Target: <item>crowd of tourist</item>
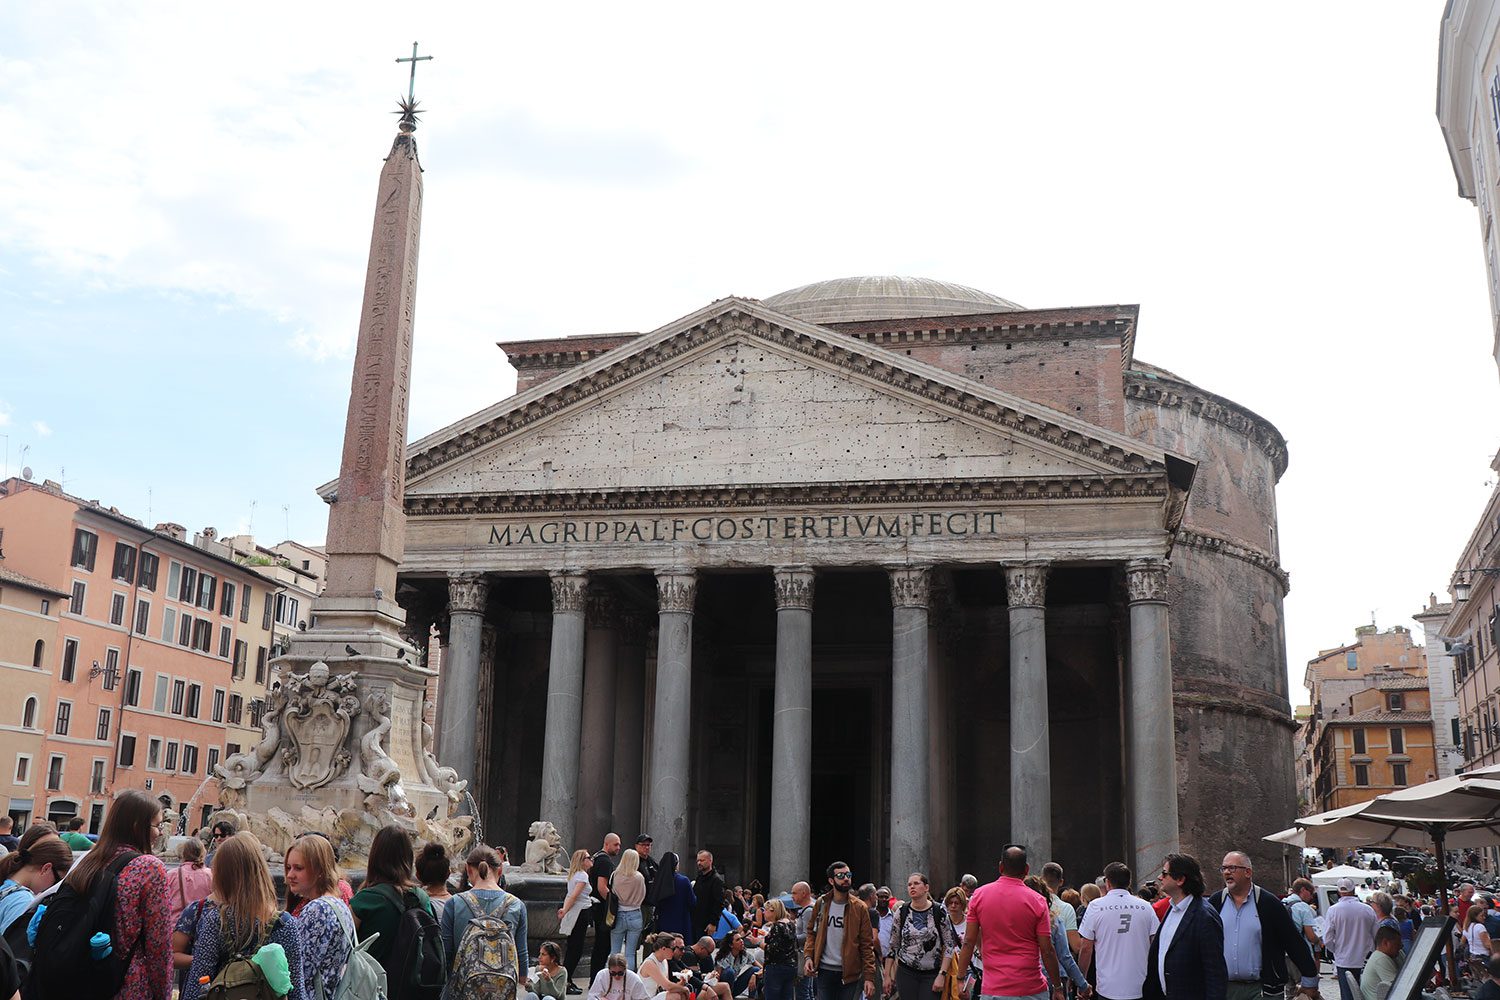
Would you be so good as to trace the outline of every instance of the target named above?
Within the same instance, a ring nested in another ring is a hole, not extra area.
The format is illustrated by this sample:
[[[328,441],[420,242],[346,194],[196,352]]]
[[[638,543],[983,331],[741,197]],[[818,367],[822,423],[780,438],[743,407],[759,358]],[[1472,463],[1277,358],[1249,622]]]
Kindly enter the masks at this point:
[[[477,845],[458,864],[437,844],[415,853],[410,833],[393,825],[375,834],[358,893],[343,876],[333,843],[316,832],[296,838],[284,855],[285,904],[279,902],[266,851],[251,834],[216,823],[208,844],[186,839],[173,869],[152,852],[165,823],[160,803],[142,791],[118,796],[98,838],[75,864],[74,845],[48,823],[25,829],[0,865],[0,998],[115,997],[131,1000],[215,998],[450,1000],[493,996],[526,1000],[563,1000],[586,992],[590,1000],[809,1000],[1093,1000],[1248,1000],[1279,994],[1318,997],[1319,954],[1330,956],[1344,1000],[1385,1000],[1430,902],[1380,890],[1361,900],[1350,880],[1339,882],[1339,899],[1320,918],[1313,883],[1299,878],[1284,898],[1258,885],[1247,854],[1225,855],[1214,892],[1194,857],[1169,853],[1158,871],[1137,874],[1118,861],[1075,888],[1055,862],[1033,874],[1024,846],[1006,845],[993,882],[968,876],[946,889],[912,872],[901,895],[856,877],[847,863],[829,864],[818,892],[806,881],[772,894],[756,882],[730,887],[707,850],[696,853],[690,878],[670,851],[655,860],[649,835],[627,847],[611,833],[598,852],[574,851],[558,915],[559,937],[530,954],[526,905],[506,888],[504,849]],[[1500,1000],[1500,908],[1466,885],[1453,902],[1459,952],[1472,997]],[[590,929],[595,933],[585,986],[578,982]]]

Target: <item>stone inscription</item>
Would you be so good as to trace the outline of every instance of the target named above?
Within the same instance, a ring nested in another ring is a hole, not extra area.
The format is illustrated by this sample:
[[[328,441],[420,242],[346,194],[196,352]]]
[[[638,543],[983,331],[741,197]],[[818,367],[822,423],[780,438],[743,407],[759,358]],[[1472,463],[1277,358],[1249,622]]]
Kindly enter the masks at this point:
[[[1002,514],[997,511],[920,511],[860,514],[806,514],[735,516],[660,517],[629,519],[560,519],[489,525],[488,545],[506,547],[569,544],[615,544],[693,542],[798,541],[822,539],[902,539],[932,537],[998,536],[1002,529]]]

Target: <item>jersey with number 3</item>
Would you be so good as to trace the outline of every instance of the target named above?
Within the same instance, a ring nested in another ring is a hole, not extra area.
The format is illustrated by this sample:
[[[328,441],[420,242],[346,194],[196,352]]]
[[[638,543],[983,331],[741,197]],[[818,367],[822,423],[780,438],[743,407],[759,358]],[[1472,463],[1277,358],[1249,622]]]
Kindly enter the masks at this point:
[[[1108,894],[1089,903],[1079,928],[1080,937],[1092,941],[1098,993],[1113,1000],[1139,1000],[1142,996],[1152,938],[1159,926],[1159,921],[1150,903],[1122,889],[1112,889]]]

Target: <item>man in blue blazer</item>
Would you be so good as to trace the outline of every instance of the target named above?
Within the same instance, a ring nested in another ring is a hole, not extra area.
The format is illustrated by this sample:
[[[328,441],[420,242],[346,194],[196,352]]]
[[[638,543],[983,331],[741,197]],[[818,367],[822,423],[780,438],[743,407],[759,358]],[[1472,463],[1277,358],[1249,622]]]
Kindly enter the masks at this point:
[[[1144,1000],[1226,1000],[1227,976],[1223,947],[1223,929],[1219,915],[1204,900],[1205,884],[1199,863],[1188,854],[1170,854],[1164,859],[1158,885],[1171,902],[1151,946],[1143,992]]]

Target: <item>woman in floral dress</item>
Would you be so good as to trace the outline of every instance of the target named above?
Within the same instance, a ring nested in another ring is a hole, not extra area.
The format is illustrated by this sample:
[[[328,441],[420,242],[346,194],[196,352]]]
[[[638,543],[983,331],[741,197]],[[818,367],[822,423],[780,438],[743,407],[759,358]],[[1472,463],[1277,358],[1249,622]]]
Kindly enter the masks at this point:
[[[99,838],[92,850],[73,868],[65,881],[86,897],[107,874],[106,869],[122,852],[134,850],[140,854],[121,869],[117,884],[116,918],[117,926],[113,946],[118,952],[132,955],[118,1000],[170,1000],[172,964],[167,879],[164,863],[150,852],[163,818],[161,803],[144,791],[133,789],[122,792],[111,805]]]
[[[303,966],[308,992],[316,995],[320,980],[324,997],[334,997],[349,959],[355,937],[355,930],[352,913],[337,891],[339,876],[336,860],[329,840],[317,835],[304,835],[290,846],[285,857],[285,878],[290,895],[294,894],[301,900],[293,912],[301,926],[303,938]]]

